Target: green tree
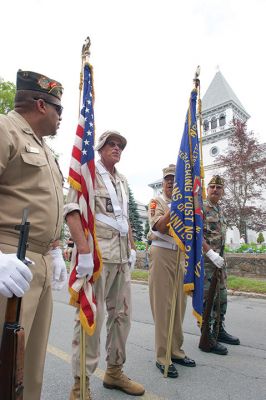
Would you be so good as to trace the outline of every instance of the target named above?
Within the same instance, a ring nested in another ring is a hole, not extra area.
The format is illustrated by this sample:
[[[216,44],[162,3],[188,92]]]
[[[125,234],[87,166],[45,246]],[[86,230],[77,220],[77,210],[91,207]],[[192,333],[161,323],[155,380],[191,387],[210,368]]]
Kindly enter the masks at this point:
[[[11,82],[7,81],[4,81],[1,77],[0,80],[0,113],[2,114],[6,114],[11,110],[14,108],[14,101],[16,89],[16,85]]]
[[[262,232],[260,232],[257,238],[257,243],[260,244],[264,242],[264,240],[265,240]]]
[[[258,142],[253,132],[247,130],[246,124],[238,120],[233,120],[232,127],[234,133],[229,139],[228,148],[224,155],[221,156],[217,159],[219,166],[224,168],[223,176],[225,180],[225,195],[223,201],[224,210],[229,226],[236,226],[242,235],[246,235],[247,228],[259,232],[266,229],[266,210],[263,193],[266,186],[266,157],[262,147]]]
[[[132,192],[130,188],[129,189],[129,218],[132,230],[134,240],[141,241],[143,236],[143,229],[139,213],[137,209],[137,204],[135,200]]]

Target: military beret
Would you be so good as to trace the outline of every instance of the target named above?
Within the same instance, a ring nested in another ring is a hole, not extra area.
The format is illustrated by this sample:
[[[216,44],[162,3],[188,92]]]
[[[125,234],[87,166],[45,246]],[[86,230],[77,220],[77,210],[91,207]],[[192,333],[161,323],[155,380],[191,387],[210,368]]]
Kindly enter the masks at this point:
[[[176,166],[174,164],[170,164],[169,166],[164,168],[163,171],[163,178],[164,178],[169,175],[171,175],[175,176],[175,172]]]
[[[224,186],[224,180],[221,176],[217,175],[214,175],[209,182],[208,185],[216,184],[219,185]]]
[[[22,90],[28,90],[37,91],[51,95],[55,97],[60,101],[63,93],[63,89],[62,84],[46,76],[35,72],[18,70],[17,75],[17,80],[16,87],[17,91]]]

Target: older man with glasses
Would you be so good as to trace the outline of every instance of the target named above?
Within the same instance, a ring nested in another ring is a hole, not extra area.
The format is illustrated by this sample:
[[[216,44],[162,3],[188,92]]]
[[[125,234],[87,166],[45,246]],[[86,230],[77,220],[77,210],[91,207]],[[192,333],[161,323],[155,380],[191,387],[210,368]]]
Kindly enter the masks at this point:
[[[206,306],[211,279],[216,267],[221,271],[220,276],[220,286],[214,300],[208,326],[209,331],[208,336],[209,344],[207,347],[200,345],[201,350],[211,352],[220,355],[225,355],[229,352],[226,347],[219,342],[221,342],[233,345],[240,345],[240,340],[236,337],[231,335],[225,331],[224,324],[225,316],[227,308],[227,297],[226,280],[227,276],[226,269],[226,263],[223,255],[226,235],[226,221],[220,206],[220,201],[224,193],[224,180],[219,175],[215,175],[211,179],[208,185],[207,192],[207,198],[203,205],[204,223],[204,236],[203,249],[205,253],[204,262],[205,277],[204,278],[204,309]]]
[[[136,255],[135,246],[131,231],[128,214],[128,186],[126,178],[116,170],[116,164],[120,161],[121,155],[127,143],[126,139],[119,133],[115,131],[106,131],[100,136],[98,144],[95,149],[99,151],[100,159],[96,164],[95,212],[96,226],[96,234],[103,263],[103,267],[101,275],[94,285],[97,302],[97,321],[96,330],[92,336],[86,335],[86,395],[85,400],[91,400],[89,378],[97,367],[100,356],[100,333],[104,318],[104,303],[106,303],[107,317],[106,325],[107,329],[106,350],[107,369],[103,381],[104,387],[108,389],[117,389],[134,396],[142,395],[145,391],[142,385],[128,378],[123,372],[123,368],[126,358],[126,342],[130,330],[131,318],[131,294],[129,260],[133,266]],[[77,270],[79,277],[87,276],[89,279],[93,270],[93,258],[89,246],[82,229],[79,208],[77,201],[77,192],[70,188],[65,209],[66,220],[69,226],[71,234],[79,254],[79,259]],[[72,362],[72,369],[75,382],[70,395],[70,400],[80,400],[80,350],[79,346],[80,330],[80,320],[76,318],[74,330]]]

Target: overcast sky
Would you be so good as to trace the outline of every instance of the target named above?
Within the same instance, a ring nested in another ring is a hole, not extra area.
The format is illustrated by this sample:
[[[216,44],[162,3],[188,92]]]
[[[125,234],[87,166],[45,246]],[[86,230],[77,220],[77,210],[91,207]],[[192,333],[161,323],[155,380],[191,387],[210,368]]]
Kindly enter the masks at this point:
[[[193,77],[197,64],[201,66],[201,90],[203,95],[217,71],[217,65],[251,117],[248,127],[256,132],[260,141],[265,141],[265,75],[266,0],[191,0],[187,1],[167,0],[78,0],[74,1],[52,0],[13,0],[1,2],[0,44],[1,54],[0,75],[3,79],[15,82],[18,68],[42,73],[61,82],[65,88],[62,101],[64,106],[63,120],[57,137],[52,145],[60,155],[60,163],[63,174],[67,176],[78,117],[79,80],[82,44],[89,34],[91,41],[91,62],[94,67],[96,138],[106,129],[116,129],[128,139],[128,145],[123,153],[119,168],[127,177],[136,199],[146,204],[152,196],[152,190],[146,185],[160,178],[162,168],[176,161]]]

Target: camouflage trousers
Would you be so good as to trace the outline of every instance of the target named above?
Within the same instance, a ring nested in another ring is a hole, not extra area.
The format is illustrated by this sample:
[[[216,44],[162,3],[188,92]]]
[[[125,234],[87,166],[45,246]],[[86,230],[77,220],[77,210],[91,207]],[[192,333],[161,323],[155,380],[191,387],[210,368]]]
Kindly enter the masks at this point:
[[[224,321],[227,308],[227,293],[226,282],[227,278],[226,269],[223,268],[221,272],[220,287],[219,292],[220,300],[219,298],[220,312],[220,324]],[[205,261],[204,266],[204,300],[203,304],[204,310],[206,305],[211,279],[215,269],[213,265],[209,265],[209,263]],[[217,304],[218,306],[217,299],[218,294],[217,291],[214,300],[211,314],[210,319],[210,323],[211,329],[217,319]]]
[[[126,359],[126,342],[130,330],[131,318],[131,294],[130,273],[128,264],[119,264],[103,263],[103,269],[100,277],[95,283],[94,287],[97,303],[96,329],[93,336],[86,335],[86,375],[89,376],[96,370],[100,356],[100,335],[105,316],[104,305],[106,304],[107,317],[106,326],[107,331],[106,346],[106,360],[108,365],[122,365]],[[80,377],[80,324],[78,312],[76,314],[72,347],[72,369],[74,377]]]

